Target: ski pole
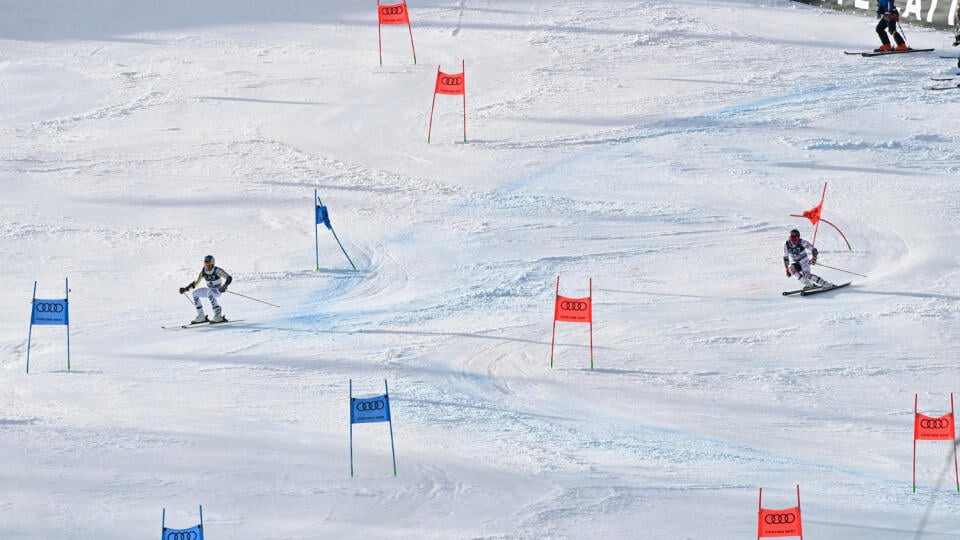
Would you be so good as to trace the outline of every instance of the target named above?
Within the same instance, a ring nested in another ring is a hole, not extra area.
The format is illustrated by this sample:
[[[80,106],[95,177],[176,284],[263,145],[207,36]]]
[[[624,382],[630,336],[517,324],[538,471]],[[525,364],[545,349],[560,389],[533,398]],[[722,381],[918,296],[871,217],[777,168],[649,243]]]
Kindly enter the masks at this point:
[[[850,271],[845,270],[834,267],[817,262],[816,265],[835,270],[847,273],[866,278],[868,276]]]
[[[899,21],[899,17],[898,16],[896,23],[897,27],[899,28],[899,32],[904,40],[905,43],[907,38],[906,39],[905,33],[903,30],[902,26]]]
[[[275,307],[279,308],[280,306],[258,299],[228,290],[228,293],[243,297],[251,300],[269,305]]]
[[[187,294],[185,291],[182,295],[193,307],[194,303]]]

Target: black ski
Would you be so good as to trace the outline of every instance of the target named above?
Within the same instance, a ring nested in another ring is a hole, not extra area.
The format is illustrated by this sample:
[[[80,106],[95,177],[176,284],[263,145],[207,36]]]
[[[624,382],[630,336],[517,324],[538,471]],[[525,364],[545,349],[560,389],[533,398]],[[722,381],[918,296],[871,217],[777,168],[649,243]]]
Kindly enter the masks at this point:
[[[897,54],[925,52],[930,52],[936,49],[931,48],[927,49],[915,49],[909,48],[902,50],[897,50],[895,49],[887,51],[852,52],[844,51],[844,54],[851,55],[859,55],[863,57],[868,57],[883,56]]]
[[[945,77],[941,78],[931,77],[930,80],[935,81],[951,81],[956,79],[956,77]]]
[[[172,330],[177,330],[193,328],[200,327],[204,327],[213,326],[230,323],[243,321],[243,319],[225,320],[218,322],[207,321],[199,323],[194,323],[186,324],[178,326],[162,326],[161,329]]]
[[[950,90],[960,89],[960,84],[956,84],[958,85],[947,86],[929,87],[926,89],[935,91]]]
[[[849,286],[852,282],[848,282],[840,284],[824,287],[819,287],[812,289],[810,289],[800,292],[800,296],[807,296],[820,293],[829,291]]]
[[[806,291],[818,288],[820,288],[816,286],[812,286],[808,287],[805,287],[801,289],[786,291],[781,292],[784,296],[788,296],[796,294],[802,293]]]

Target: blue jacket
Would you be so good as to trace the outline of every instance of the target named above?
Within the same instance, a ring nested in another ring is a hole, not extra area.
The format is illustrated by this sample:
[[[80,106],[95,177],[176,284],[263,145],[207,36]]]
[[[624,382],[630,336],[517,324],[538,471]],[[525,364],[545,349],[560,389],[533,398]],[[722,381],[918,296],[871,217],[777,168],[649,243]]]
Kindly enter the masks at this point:
[[[877,0],[878,7],[877,10],[878,15],[891,12],[896,11],[895,0]]]

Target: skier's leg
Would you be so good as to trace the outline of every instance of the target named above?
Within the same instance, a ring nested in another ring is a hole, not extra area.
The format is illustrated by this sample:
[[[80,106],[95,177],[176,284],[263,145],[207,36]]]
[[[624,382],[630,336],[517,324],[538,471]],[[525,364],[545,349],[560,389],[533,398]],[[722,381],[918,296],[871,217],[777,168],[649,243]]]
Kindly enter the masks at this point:
[[[808,286],[813,284],[806,278],[804,270],[800,263],[792,263],[792,274],[800,281],[803,286]]]
[[[214,317],[212,320],[214,322],[221,322],[225,319],[222,314],[222,309],[218,301],[218,299],[221,293],[218,289],[210,288],[208,291],[207,296],[213,309]]]
[[[897,30],[897,22],[898,16],[889,22],[889,32],[893,37],[898,47],[902,47],[905,46],[905,41],[901,35]]]
[[[882,18],[876,27],[876,31],[883,45],[889,47],[890,45],[890,41],[887,35],[888,25],[888,21]]]
[[[192,295],[197,314],[195,318],[190,322],[195,323],[199,323],[208,320],[204,312],[200,299],[201,291],[203,289],[193,289]]]
[[[809,283],[818,286],[828,286],[832,285],[832,284],[811,272],[809,263],[810,262],[806,261],[802,266],[802,274],[808,284]]]
[[[194,289],[192,292],[192,296],[194,303],[196,309],[202,311],[202,305],[200,299],[202,292],[206,289]]]
[[[809,260],[804,260],[803,263],[799,263],[796,265],[800,268],[798,273],[801,281],[805,287],[808,287],[818,285],[815,281],[811,279],[812,273],[811,275],[810,269]]]

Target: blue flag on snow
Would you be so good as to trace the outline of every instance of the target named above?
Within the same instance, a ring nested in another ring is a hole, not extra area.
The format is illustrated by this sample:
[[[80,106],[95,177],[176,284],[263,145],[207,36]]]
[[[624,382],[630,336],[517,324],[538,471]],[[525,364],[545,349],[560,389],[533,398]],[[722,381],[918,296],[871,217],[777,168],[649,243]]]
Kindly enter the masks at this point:
[[[324,224],[328,229],[332,230],[332,226],[329,219],[329,214],[326,206],[319,203],[319,199],[316,208],[316,225]]]
[[[315,208],[315,244],[316,266],[317,270],[320,270],[319,259],[319,235],[316,230],[316,226],[323,224],[333,235],[338,245],[350,264],[355,271],[356,266],[345,250],[331,224],[327,207],[323,204],[315,190],[314,196]]]
[[[351,398],[351,424],[364,423],[387,422],[391,421],[388,395],[383,395],[367,398]]]
[[[61,325],[67,327],[67,370],[70,371],[70,336],[69,313],[68,309],[70,288],[69,282],[65,277],[65,297],[61,299],[41,299],[36,297],[37,281],[34,282],[33,292],[31,302],[31,314],[28,335],[26,363],[26,372],[29,375],[33,325]]]
[[[165,507],[162,511],[162,520],[161,525],[162,535],[161,540],[204,540],[203,527],[203,514],[202,505],[199,505],[200,524],[186,529],[178,529],[168,528],[165,524]]]
[[[391,452],[393,459],[393,474],[397,476],[396,457],[394,446],[392,425],[389,401],[389,392],[386,379],[384,382],[385,394],[364,398],[353,398],[352,383],[351,378],[349,388],[350,410],[350,476],[354,477],[353,452],[353,424],[360,423],[368,423],[387,422],[390,429]]]
[[[69,325],[68,307],[68,303],[66,299],[34,299],[31,320],[31,325]]]
[[[164,528],[162,535],[162,540],[204,540],[202,525],[198,525],[191,528],[185,529],[178,529]]]

